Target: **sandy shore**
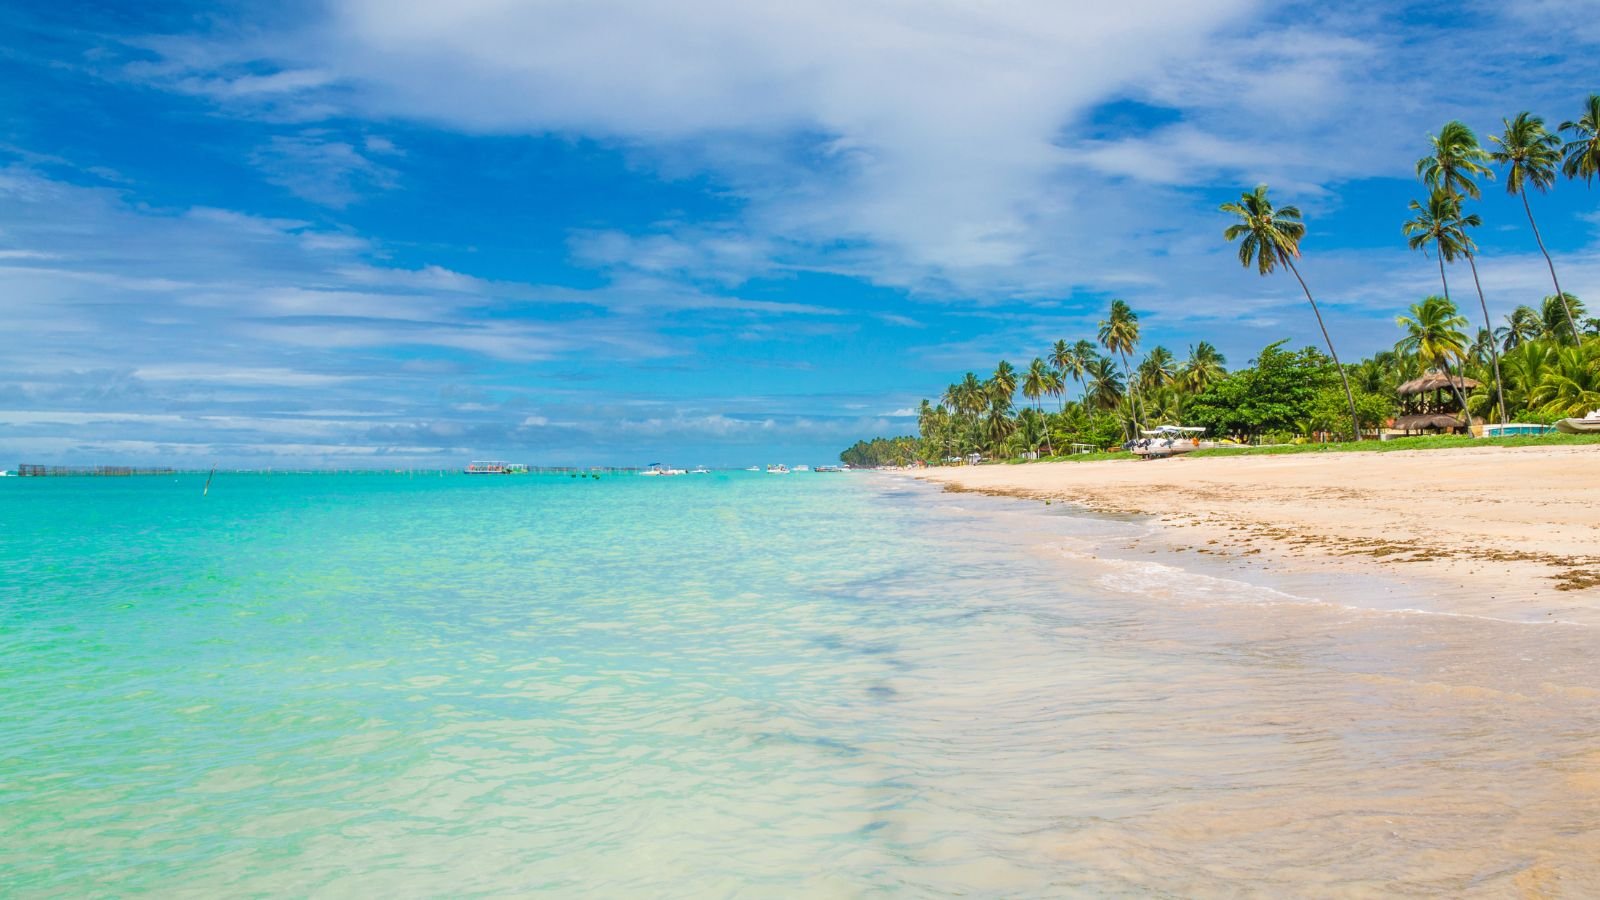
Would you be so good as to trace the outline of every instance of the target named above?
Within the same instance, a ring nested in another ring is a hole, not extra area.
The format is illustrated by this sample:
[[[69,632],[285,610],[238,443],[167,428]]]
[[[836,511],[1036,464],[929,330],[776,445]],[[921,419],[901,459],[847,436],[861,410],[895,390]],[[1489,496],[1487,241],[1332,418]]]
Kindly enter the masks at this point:
[[[1155,537],[1166,549],[1235,558],[1242,564],[1281,570],[1415,575],[1432,583],[1440,611],[1528,620],[1545,619],[1600,624],[1600,445],[1229,457],[937,468],[918,476],[951,489],[1079,503],[1093,510],[1150,514],[1162,523]]]

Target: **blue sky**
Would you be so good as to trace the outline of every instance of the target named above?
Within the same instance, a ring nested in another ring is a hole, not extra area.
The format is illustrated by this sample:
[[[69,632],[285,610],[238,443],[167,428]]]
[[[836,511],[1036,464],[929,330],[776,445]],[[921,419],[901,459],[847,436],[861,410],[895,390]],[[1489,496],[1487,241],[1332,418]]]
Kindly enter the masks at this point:
[[[450,464],[487,456],[550,464],[827,462],[857,437],[913,431],[909,409],[970,369],[986,373],[1001,356],[1022,367],[1057,338],[1089,337],[1111,297],[1141,312],[1146,347],[1211,339],[1237,364],[1274,339],[1315,340],[1315,324],[1292,283],[1240,270],[1215,207],[1262,180],[1309,217],[1304,269],[1346,357],[1393,345],[1395,313],[1437,287],[1437,270],[1399,236],[1428,132],[1456,116],[1486,135],[1523,108],[1560,123],[1599,85],[1600,19],[1591,0],[1437,4],[1263,4],[1251,0],[971,3],[818,1],[802,4],[343,0],[265,4],[0,3],[0,461],[375,466]],[[1484,190],[1481,268],[1494,317],[1551,292],[1520,205],[1495,183]],[[1567,289],[1600,306],[1600,190],[1566,182],[1532,202]]]

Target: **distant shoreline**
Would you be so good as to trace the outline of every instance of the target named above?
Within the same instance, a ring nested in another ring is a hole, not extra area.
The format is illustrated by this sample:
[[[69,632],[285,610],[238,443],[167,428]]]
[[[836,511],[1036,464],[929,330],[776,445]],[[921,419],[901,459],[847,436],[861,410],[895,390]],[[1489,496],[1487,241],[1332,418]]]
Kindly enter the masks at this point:
[[[1226,558],[1279,571],[1316,571],[1423,576],[1440,586],[1440,611],[1532,621],[1564,621],[1600,625],[1600,478],[1600,446],[1570,446],[1193,458],[1143,462],[1049,462],[1026,465],[935,468],[916,473],[916,477],[954,490],[1038,500],[1071,502],[1096,511],[1148,514],[1162,525],[1153,539],[1161,549]]]

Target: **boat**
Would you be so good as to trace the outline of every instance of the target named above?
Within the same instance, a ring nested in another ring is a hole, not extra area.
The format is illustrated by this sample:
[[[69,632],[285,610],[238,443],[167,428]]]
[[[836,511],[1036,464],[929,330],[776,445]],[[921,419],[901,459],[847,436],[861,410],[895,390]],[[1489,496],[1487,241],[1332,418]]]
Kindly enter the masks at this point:
[[[1169,457],[1202,448],[1199,436],[1206,428],[1168,425],[1163,425],[1151,430],[1140,430],[1145,437],[1140,440],[1129,442],[1127,448],[1130,452],[1148,459]]]
[[[710,470],[702,465],[690,470],[689,474],[696,475],[711,474]]]
[[[807,472],[811,471],[810,467],[806,465],[797,465],[793,471],[798,472]]]
[[[789,474],[790,471],[788,467],[782,464],[775,465],[769,465],[766,469],[766,474]]]
[[[473,461],[464,469],[464,473],[470,475],[493,475],[520,474],[526,472],[526,465],[516,464],[503,461],[488,460],[486,461]]]
[[[1573,417],[1561,419],[1555,423],[1555,428],[1562,433],[1571,434],[1600,434],[1600,408],[1590,412],[1582,418]]]
[[[648,467],[637,474],[644,476],[677,476],[687,474],[686,470],[667,467],[659,463],[653,463]]]
[[[812,470],[818,473],[838,473],[847,471],[847,467],[831,465],[819,465]]]
[[[758,473],[762,471],[759,466],[749,466],[751,467],[746,467],[745,471],[750,472],[756,472]]]

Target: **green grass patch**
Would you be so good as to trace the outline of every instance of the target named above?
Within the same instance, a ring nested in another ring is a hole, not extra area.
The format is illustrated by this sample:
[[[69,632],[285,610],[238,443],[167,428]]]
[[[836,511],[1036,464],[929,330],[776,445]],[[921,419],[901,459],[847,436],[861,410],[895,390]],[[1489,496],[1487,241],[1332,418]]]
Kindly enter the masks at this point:
[[[1551,434],[1480,438],[1457,435],[1443,435],[1394,438],[1386,441],[1372,440],[1349,442],[1226,447],[1196,450],[1182,455],[1189,457],[1210,457],[1343,452],[1383,452],[1461,448],[1552,446],[1600,444],[1600,435]],[[1090,462],[1141,459],[1131,453],[1119,451],[1044,457],[1036,461],[1011,459],[986,464],[1022,464],[1036,462]]]
[[[1391,439],[1384,441],[1373,440],[1319,444],[1297,444],[1256,447],[1220,448],[1197,450],[1185,455],[1194,457],[1252,455],[1270,455],[1325,452],[1382,452],[1460,448],[1513,447],[1600,444],[1600,435],[1571,435],[1555,434],[1478,438],[1456,435],[1423,436]]]

